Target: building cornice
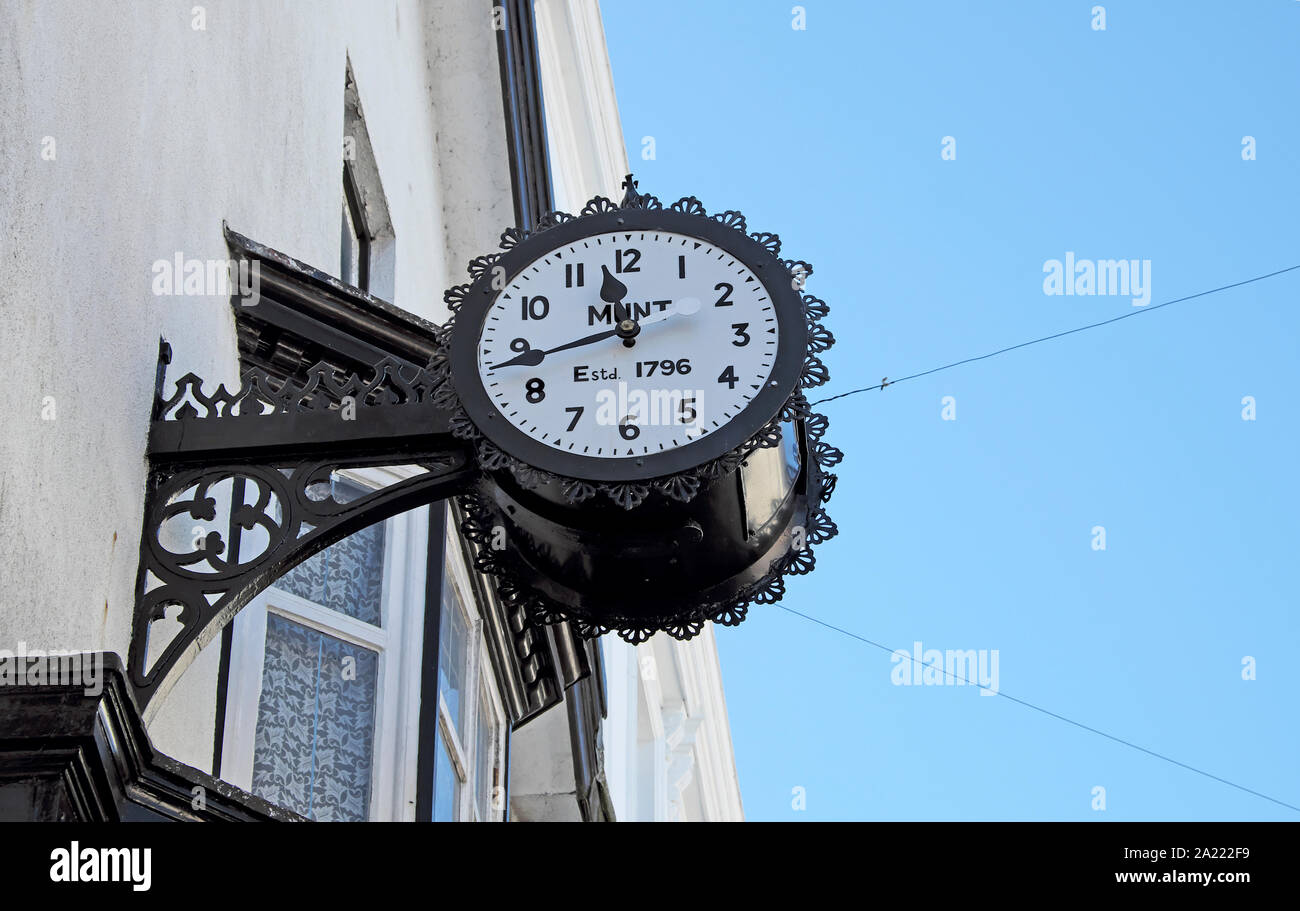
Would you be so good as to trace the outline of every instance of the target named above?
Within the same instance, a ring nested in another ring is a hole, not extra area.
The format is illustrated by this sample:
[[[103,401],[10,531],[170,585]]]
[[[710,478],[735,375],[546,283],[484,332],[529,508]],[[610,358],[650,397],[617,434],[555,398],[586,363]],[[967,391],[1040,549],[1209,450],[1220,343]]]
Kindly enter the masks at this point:
[[[29,796],[22,820],[103,821],[304,821],[302,817],[164,755],[153,747],[127,682],[121,658],[113,653],[83,653],[74,658],[7,658],[8,663],[22,661],[25,680],[37,682],[0,687],[0,759],[6,789],[25,788]],[[53,683],[75,666],[82,681]],[[36,663],[42,663],[41,677],[36,677]],[[16,803],[10,800],[6,805],[11,813]]]

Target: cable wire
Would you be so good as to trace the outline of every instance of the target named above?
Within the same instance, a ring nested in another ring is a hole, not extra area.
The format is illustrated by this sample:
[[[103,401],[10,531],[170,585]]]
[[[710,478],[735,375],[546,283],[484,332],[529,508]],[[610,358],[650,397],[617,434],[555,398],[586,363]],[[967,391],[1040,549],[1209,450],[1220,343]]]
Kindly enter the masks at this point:
[[[1300,263],[1277,271],[1161,303],[1154,306],[1137,309],[1112,318],[1006,347],[983,355],[968,358],[891,381],[886,378],[882,383],[857,389],[820,399],[809,404],[815,406],[859,393],[883,388],[966,364],[990,358],[1015,350],[1103,326],[1135,316],[1161,309],[1165,307],[1260,281],[1300,269]]]
[[[1084,730],[1244,792],[1300,813],[1299,807],[1205,771],[1147,748],[1072,719],[1024,700],[955,674],[945,668],[938,668],[947,675],[970,685],[976,686],[1021,705]],[[892,654],[904,651],[891,649],[884,645],[783,605],[776,604],[780,609],[811,622]],[[910,653],[906,656],[914,663],[926,667],[937,667],[919,662]]]
[[[1038,338],[913,374],[891,381],[886,378],[882,383],[849,391],[814,401],[812,405],[822,404],[859,393],[883,388],[1003,354],[1008,352],[1103,326],[1169,306],[1261,281],[1300,269],[1299,264],[1272,272],[1125,313],[1115,317]],[[967,679],[944,668],[939,668],[946,675],[970,685],[976,686],[1030,709],[1078,728],[1238,790],[1300,813],[1299,807],[1211,773],[1006,693]],[[788,613],[894,655],[902,652],[780,604],[775,605]],[[914,663],[919,663],[910,653],[906,656]]]

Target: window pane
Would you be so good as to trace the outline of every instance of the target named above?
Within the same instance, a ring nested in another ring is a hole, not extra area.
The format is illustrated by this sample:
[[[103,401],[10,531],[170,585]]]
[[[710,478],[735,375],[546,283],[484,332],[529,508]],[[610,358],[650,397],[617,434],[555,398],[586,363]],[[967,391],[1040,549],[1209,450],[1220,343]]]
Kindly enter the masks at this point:
[[[459,803],[460,787],[459,779],[451,760],[442,732],[442,726],[438,724],[435,742],[435,772],[434,821],[443,822],[452,822],[457,820]]]
[[[491,710],[488,693],[481,691],[479,705],[475,758],[476,764],[475,793],[478,804],[478,818],[483,821],[494,821],[500,818],[500,810],[493,807],[500,781],[499,758],[498,746],[500,739],[495,713]],[[498,808],[501,803],[499,798],[495,802]]]
[[[439,646],[439,690],[454,722],[457,733],[462,739],[467,729],[465,711],[469,695],[466,691],[468,668],[468,629],[465,614],[462,610],[450,579],[451,573],[449,567],[445,572],[442,592]]]
[[[351,213],[351,209],[345,195],[342,201],[341,248],[340,278],[344,283],[356,286],[360,273],[359,265],[360,247],[358,240],[358,232]]]
[[[791,485],[797,480],[801,467],[800,449],[798,443],[798,431],[793,423],[781,424],[782,446],[785,456],[785,464],[787,477]]]
[[[774,448],[759,449],[745,460],[738,472],[740,478],[749,535],[755,534],[769,522],[785,502],[791,491],[800,471],[797,429],[790,423],[781,425],[782,446]]]
[[[276,587],[322,606],[376,626],[382,626],[382,600],[385,547],[387,522],[380,522],[360,530],[309,559],[287,573],[275,583]],[[340,502],[347,502],[369,492],[367,488],[335,477],[331,482],[333,498]]]
[[[313,819],[324,821],[363,820],[369,816],[378,664],[377,654],[268,611],[263,678],[255,739],[252,789],[258,795]]]

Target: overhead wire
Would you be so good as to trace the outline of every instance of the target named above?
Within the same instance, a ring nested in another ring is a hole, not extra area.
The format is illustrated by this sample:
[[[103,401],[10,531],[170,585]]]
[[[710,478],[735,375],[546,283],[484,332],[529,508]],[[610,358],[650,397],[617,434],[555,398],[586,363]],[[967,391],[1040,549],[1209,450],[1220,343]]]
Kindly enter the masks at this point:
[[[1180,303],[1261,281],[1300,269],[1300,263],[1290,267],[1161,303],[1156,305],[1133,310],[1111,318],[1005,347],[985,354],[967,358],[893,380],[886,378],[879,384],[863,387],[820,399],[810,403],[815,406],[864,392],[880,389],[978,361],[989,359],[1008,352],[1093,329]]]
[[[851,390],[814,401],[812,405],[823,404],[864,392],[876,390],[1001,355],[1016,350],[1093,329],[1166,307],[1268,279],[1300,269],[1300,263],[1285,268],[1132,311],[1104,320],[1012,345],[984,354],[964,359],[890,381],[886,376],[879,384]],[[1050,717],[1222,784],[1299,813],[1300,807],[1258,791],[1048,709],[954,673],[944,668],[936,668],[948,676],[974,686]],[[781,604],[775,605],[790,614],[891,654],[904,654],[915,664],[918,660],[906,651],[895,649]]]
[[[936,665],[928,665],[901,649],[891,649],[885,645],[786,606],[778,603],[774,605],[789,613],[863,643],[893,654],[905,655],[915,664],[940,670],[946,675],[967,684],[979,687],[991,693],[1076,727],[1236,789],[1300,813],[1300,807],[1286,802],[1119,737],[981,683],[973,681]]]

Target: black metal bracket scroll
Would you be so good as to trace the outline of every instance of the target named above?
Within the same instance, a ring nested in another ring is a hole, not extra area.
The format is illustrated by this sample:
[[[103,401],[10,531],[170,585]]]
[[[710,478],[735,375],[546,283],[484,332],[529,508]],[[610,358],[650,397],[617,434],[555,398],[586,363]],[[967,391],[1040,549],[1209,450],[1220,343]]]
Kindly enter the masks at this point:
[[[465,492],[479,473],[470,448],[449,431],[450,412],[436,403],[435,383],[425,371],[386,357],[366,375],[346,375],[323,363],[311,370],[305,383],[273,379],[258,369],[244,372],[238,391],[203,392],[203,381],[192,373],[180,378],[170,399],[162,399],[162,378],[170,353],[164,344],[148,448],[149,467],[135,609],[128,662],[130,685],[147,719],[196,655],[253,597],[293,567],[358,530],[399,513]],[[336,499],[331,478],[340,470],[379,466],[410,466],[401,480],[351,500]],[[181,627],[169,642],[150,648],[150,634],[175,606]]]

